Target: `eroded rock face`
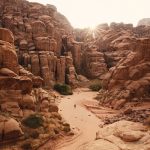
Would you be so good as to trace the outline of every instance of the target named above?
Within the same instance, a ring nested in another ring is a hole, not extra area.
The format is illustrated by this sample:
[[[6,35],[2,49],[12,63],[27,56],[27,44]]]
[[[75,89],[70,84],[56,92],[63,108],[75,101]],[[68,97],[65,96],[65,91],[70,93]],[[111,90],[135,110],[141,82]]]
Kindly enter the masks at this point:
[[[0,117],[0,141],[15,139],[17,139],[23,135],[22,129],[21,129],[20,125],[15,119],[11,118],[8,119],[1,116]]]
[[[104,81],[105,88],[109,90],[111,93],[111,95],[116,96],[116,100],[111,101],[108,100],[116,109],[118,105],[119,107],[117,100],[126,99],[127,101],[131,100],[136,97],[140,99],[141,97],[145,98],[149,96],[149,83],[150,85],[149,76],[150,72],[149,67],[149,63],[148,56],[149,58],[149,53],[150,47],[149,49],[150,43],[150,42],[148,38],[146,39],[137,39],[137,44],[134,50],[135,51],[130,52],[126,59],[122,59],[114,68],[109,71],[105,77],[106,77]],[[106,97],[109,99],[111,98]]]
[[[86,73],[89,78],[99,78],[104,74],[107,72],[107,66],[104,59],[104,54],[100,52],[99,53],[96,47],[92,47],[88,49],[87,50],[84,54],[83,57],[84,61],[83,62],[83,68],[84,68]]]
[[[148,132],[150,131],[147,131],[146,127],[139,123],[137,123],[129,121],[122,120],[122,121],[117,122],[107,126],[103,128],[99,131],[97,135],[97,139],[104,139],[109,141],[114,144],[120,149],[127,149],[131,150],[142,149],[142,148],[147,149],[149,146],[149,142],[147,141],[148,135],[149,137]],[[99,140],[96,140],[95,142],[97,141],[97,145],[99,141]],[[146,141],[148,142],[146,145]]]
[[[100,150],[98,149],[105,150],[111,149],[118,150],[122,149],[127,150],[134,150],[138,149],[143,150],[141,149],[147,150],[149,147],[149,139],[148,141],[149,135],[149,131],[147,131],[146,127],[142,125],[139,123],[137,123],[129,121],[121,120],[123,121],[120,121],[104,127],[100,129],[100,131],[96,134],[97,136],[95,141],[88,144],[82,147],[81,146],[81,150]]]
[[[8,42],[11,44],[14,44],[14,39],[13,35],[11,31],[7,29],[4,29],[0,28],[1,35],[0,36],[0,40]]]
[[[1,61],[0,66],[2,68],[7,68],[14,72],[14,73],[18,74],[19,69],[18,66],[18,60],[17,55],[13,46],[9,43],[4,41],[0,41],[0,59],[1,57],[0,63]]]
[[[112,23],[110,26],[106,25],[101,25],[97,27],[95,31],[91,31],[87,29],[81,30],[76,30],[76,37],[79,42],[83,42],[81,51],[83,58],[81,59],[82,65],[84,69],[84,74],[90,78],[99,78],[103,80],[103,86],[105,90],[100,92],[99,97],[100,103],[116,109],[119,109],[124,106],[126,102],[131,101],[136,97],[138,100],[143,99],[143,100],[149,97],[149,68],[149,59],[148,61],[149,53],[149,46],[150,28],[145,26],[134,27],[130,24],[122,24]],[[81,35],[81,38],[78,36]]]
[[[58,82],[65,83],[65,79],[64,77],[66,74],[66,65],[63,65],[65,62],[65,60],[60,59],[61,51],[63,45],[62,40],[63,34],[69,37],[72,33],[72,28],[69,22],[64,16],[57,12],[56,6],[48,5],[44,6],[44,5],[36,3],[31,3],[27,1],[18,0],[8,1],[0,0],[2,16],[0,18],[3,27],[10,29],[14,35],[14,39],[11,32],[8,37],[6,33],[10,31],[6,29],[2,31],[1,35],[7,41],[13,44],[14,42],[18,49],[17,53],[19,57],[19,62],[23,67],[37,76],[41,76],[44,80],[45,86],[50,87],[52,82]],[[73,58],[78,70],[80,69],[80,62],[76,59],[80,54],[80,52],[76,52],[76,48],[79,51],[80,47],[78,48],[75,44],[72,49],[74,53]],[[63,78],[59,77],[61,72]],[[59,62],[63,60],[64,62]],[[58,71],[58,73],[55,72]],[[0,38],[1,41],[1,36]]]
[[[52,92],[47,92],[41,88],[43,84],[43,80],[48,83],[53,76],[50,76],[52,72],[55,72],[53,65],[49,65],[55,62],[51,61],[53,57],[49,57],[51,56],[41,52],[40,55],[40,59],[42,67],[42,71],[44,79],[38,76],[35,76],[30,72],[26,70],[18,64],[18,59],[15,47],[12,43],[7,37],[12,37],[13,38],[12,33],[8,30],[0,28],[0,34],[1,39],[0,42],[0,115],[0,142],[10,142],[15,143],[15,148],[19,149],[25,145],[30,141],[30,148],[33,149],[38,147],[50,137],[54,137],[58,133],[63,131],[64,127],[62,123],[62,118],[58,112],[58,107],[55,103],[56,95]],[[39,76],[39,70],[35,70],[39,68],[39,61],[36,62],[37,58],[33,52],[34,56],[32,62],[36,68],[34,71]],[[12,149],[12,145],[7,144],[1,144],[0,148]],[[28,54],[24,54],[25,58],[24,61],[27,65],[30,57]],[[65,69],[65,57],[63,57],[63,61],[59,59],[64,67],[61,67]],[[21,41],[22,48],[25,47],[26,43],[25,41]],[[64,80],[60,75],[58,79],[64,82]],[[7,31],[5,36],[1,36],[1,33],[5,32]],[[22,121],[28,117],[26,124]],[[59,73],[65,72],[63,69]],[[20,138],[25,140],[19,140]],[[44,129],[46,126],[47,130]],[[37,129],[35,128],[40,127]]]

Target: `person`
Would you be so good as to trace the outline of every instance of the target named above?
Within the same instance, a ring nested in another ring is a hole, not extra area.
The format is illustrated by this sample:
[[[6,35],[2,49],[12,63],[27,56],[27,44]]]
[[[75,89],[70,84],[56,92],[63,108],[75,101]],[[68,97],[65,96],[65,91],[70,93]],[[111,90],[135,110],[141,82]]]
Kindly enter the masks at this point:
[[[74,108],[76,108],[76,104],[74,104]]]

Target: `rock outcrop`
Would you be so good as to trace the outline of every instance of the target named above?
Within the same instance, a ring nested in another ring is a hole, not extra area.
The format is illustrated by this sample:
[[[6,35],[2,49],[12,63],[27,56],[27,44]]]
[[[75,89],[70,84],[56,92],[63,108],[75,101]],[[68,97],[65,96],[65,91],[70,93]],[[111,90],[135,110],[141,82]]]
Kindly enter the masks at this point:
[[[56,95],[52,92],[49,93],[42,89],[43,80],[41,77],[35,76],[31,73],[23,68],[23,67],[19,65],[15,47],[13,44],[14,42],[14,38],[12,32],[9,30],[0,28],[0,100],[0,144],[0,149],[2,148],[12,149],[10,145],[6,145],[7,142],[15,143],[16,150],[21,148],[19,147],[23,147],[27,145],[32,149],[36,148],[48,139],[53,137],[60,132],[64,132],[64,128],[62,119],[58,112],[58,108],[55,103]],[[46,73],[46,63],[48,63],[43,56],[41,56],[43,67],[42,69],[43,73],[44,79],[50,77]],[[59,65],[65,65],[62,61]],[[60,77],[59,79],[65,80]],[[24,120],[27,120],[25,124]],[[19,139],[25,139],[22,141]],[[43,129],[46,128],[47,130]]]
[[[125,102],[130,101],[135,98],[141,99],[145,99],[150,96],[149,95],[149,84],[150,86],[149,75],[150,72],[149,67],[149,49],[150,43],[149,39],[145,38],[146,39],[137,39],[136,42],[135,48],[128,54],[127,58],[122,59],[116,66],[110,69],[108,73],[107,73],[103,82],[103,86],[109,91],[109,95],[105,93],[104,95],[108,95],[102,100],[102,103],[109,103],[113,108],[118,109],[124,106]]]
[[[123,149],[124,150],[135,150],[139,149],[140,150],[145,149],[143,150],[148,150],[150,146],[149,143],[149,131],[147,131],[147,128],[139,123],[135,123],[130,121],[124,121],[124,120],[112,124],[100,129],[100,130],[97,134],[96,140],[80,148],[83,150],[97,150],[101,149],[102,150],[106,150],[110,149],[117,150]]]
[[[133,24],[125,24],[121,23],[119,24],[115,23],[111,23],[109,27],[107,24],[99,25],[95,30],[91,31],[86,29],[82,30],[76,30],[76,37],[78,41],[83,42],[82,57],[83,55],[82,62],[81,60],[84,70],[84,74],[90,78],[99,78],[103,80],[103,85],[104,90],[100,91],[99,97],[100,103],[116,109],[119,109],[124,106],[126,102],[131,101],[135,99],[142,100],[147,99],[149,96],[149,62],[148,58],[149,56],[149,48],[150,28],[145,26],[133,27]],[[81,34],[81,38],[79,38],[79,34]]]
[[[98,51],[97,49],[98,48],[93,46],[88,48],[87,47],[86,52],[83,53],[83,61],[82,66],[83,64],[84,71],[87,77],[95,79],[93,78],[101,78],[101,76],[105,74],[107,71],[107,66],[105,62],[104,55],[103,53]]]
[[[64,45],[63,42],[63,37],[65,34],[67,38],[67,44],[69,43],[69,39],[73,36],[72,33],[73,29],[67,19],[62,15],[58,12],[55,6],[49,4],[45,6],[41,4],[37,3],[33,3],[23,0],[17,0],[19,1],[14,0],[10,1],[0,0],[1,6],[1,14],[0,19],[2,27],[7,28],[1,32],[1,36],[7,41],[11,43],[14,42],[17,49],[18,59],[19,62],[23,67],[37,76],[41,76],[44,80],[44,85],[49,88],[53,82],[65,83],[66,69],[66,58],[59,57],[62,55],[62,49]],[[80,46],[75,45],[70,42],[71,47],[65,47],[67,51],[71,51],[73,55],[73,59],[77,69],[80,70],[80,65],[79,58],[77,58],[80,54]],[[14,33],[14,39],[12,39],[12,36],[7,36],[8,28]]]

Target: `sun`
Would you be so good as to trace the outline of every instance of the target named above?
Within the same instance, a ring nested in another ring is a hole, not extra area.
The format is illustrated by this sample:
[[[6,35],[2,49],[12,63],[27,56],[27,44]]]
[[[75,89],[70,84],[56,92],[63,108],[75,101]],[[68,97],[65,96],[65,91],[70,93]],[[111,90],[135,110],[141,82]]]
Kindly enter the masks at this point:
[[[96,38],[97,28],[97,26],[95,25],[93,25],[89,27],[88,30],[89,34],[91,34],[94,39]]]

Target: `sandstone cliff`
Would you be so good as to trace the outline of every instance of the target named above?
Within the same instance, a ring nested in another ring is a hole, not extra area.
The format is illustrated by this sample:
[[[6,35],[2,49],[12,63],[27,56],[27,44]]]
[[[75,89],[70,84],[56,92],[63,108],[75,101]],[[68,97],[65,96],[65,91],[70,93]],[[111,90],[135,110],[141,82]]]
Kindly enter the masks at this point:
[[[41,77],[35,76],[31,73],[23,68],[23,67],[19,65],[15,47],[14,44],[14,38],[12,33],[9,29],[0,28],[0,149],[20,149],[22,146],[22,149],[33,149],[37,148],[42,144],[49,139],[53,138],[61,132],[61,135],[65,131],[66,127],[63,122],[61,117],[58,113],[58,108],[55,103],[56,95],[52,92],[47,92],[41,88],[43,83],[43,79]],[[67,130],[69,127],[67,124]]]
[[[72,41],[69,42],[72,36],[73,29],[67,19],[61,14],[57,10],[55,6],[49,4],[45,6],[41,4],[37,3],[31,3],[25,0],[10,0],[6,1],[4,0],[0,0],[0,7],[1,11],[0,20],[0,26],[9,29],[13,32],[14,36],[14,43],[17,50],[19,65],[20,63],[23,67],[37,76],[41,76],[44,80],[45,86],[50,87],[53,82],[65,83],[67,79],[67,81],[72,83],[77,81],[75,76],[76,72],[73,65],[73,60],[69,61],[72,62],[68,67],[66,64],[68,59],[73,59],[72,54],[75,59],[77,54],[80,50],[80,46],[76,46],[79,44],[73,44]],[[70,54],[64,54],[69,55],[68,57],[62,56],[62,51],[64,47]],[[66,36],[67,44],[63,43],[63,37]],[[80,65],[78,60],[74,59],[75,63],[77,62],[77,68]],[[65,70],[73,70],[67,72]]]
[[[149,87],[150,83],[148,77],[149,79],[149,50],[150,42],[149,44],[150,32],[150,28],[145,26],[133,27],[133,24],[125,24],[121,23],[119,24],[115,23],[111,23],[110,26],[104,24],[97,26],[95,30],[91,30],[87,29],[82,30],[76,29],[76,40],[83,42],[84,51],[82,49],[83,60],[82,58],[82,63],[84,70],[85,75],[91,78],[99,78],[103,80],[102,84],[104,91],[102,90],[99,95],[99,99],[102,104],[106,104],[107,106],[116,108],[117,109],[121,108],[126,102],[135,100],[140,101],[140,99],[144,101],[149,97]]]

